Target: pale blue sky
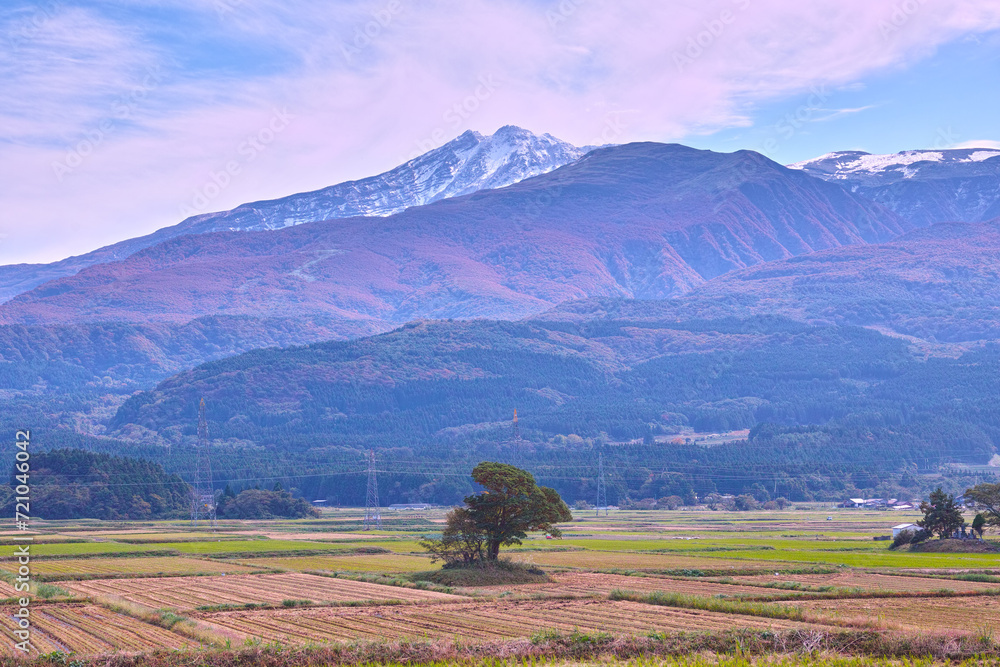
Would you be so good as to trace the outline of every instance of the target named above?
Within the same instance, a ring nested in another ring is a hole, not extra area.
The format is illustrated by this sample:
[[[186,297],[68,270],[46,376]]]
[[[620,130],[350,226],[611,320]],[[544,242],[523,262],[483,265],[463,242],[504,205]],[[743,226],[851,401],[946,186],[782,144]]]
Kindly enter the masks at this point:
[[[585,0],[63,0],[30,2],[12,0],[0,9],[0,183],[0,263],[51,261],[179,222],[187,211],[225,210],[246,201],[281,196],[385,171],[435,142],[473,128],[486,134],[507,123],[581,144],[643,140],[678,142],[723,151],[753,148],[784,164],[848,148],[882,152],[1000,142],[995,113],[1000,96],[1000,4],[968,0]],[[195,197],[233,160],[241,170],[206,202]],[[246,141],[263,133],[267,141],[251,150]]]

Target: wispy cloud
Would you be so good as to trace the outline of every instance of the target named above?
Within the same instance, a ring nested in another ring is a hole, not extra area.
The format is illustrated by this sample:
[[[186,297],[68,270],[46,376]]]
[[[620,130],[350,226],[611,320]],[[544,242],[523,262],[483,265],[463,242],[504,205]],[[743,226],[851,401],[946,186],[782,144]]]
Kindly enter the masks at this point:
[[[810,119],[813,122],[821,122],[828,121],[862,112],[876,107],[876,105],[867,105],[863,107],[835,109],[816,109],[815,111],[825,114]]]

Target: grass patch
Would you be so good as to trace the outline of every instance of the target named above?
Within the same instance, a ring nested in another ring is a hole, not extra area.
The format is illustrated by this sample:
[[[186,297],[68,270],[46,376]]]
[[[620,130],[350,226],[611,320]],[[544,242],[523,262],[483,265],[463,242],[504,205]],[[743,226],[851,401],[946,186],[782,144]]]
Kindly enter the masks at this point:
[[[416,573],[409,576],[414,580],[428,581],[451,587],[472,587],[543,583],[550,583],[554,581],[542,570],[533,565],[521,563],[502,558],[494,563],[461,567],[450,567],[432,571]]]
[[[716,612],[806,622],[805,615],[801,609],[788,605],[782,605],[769,602],[741,600],[726,598],[708,597],[660,591],[640,593],[615,589],[609,595],[610,600],[625,600],[655,605],[693,609]]]

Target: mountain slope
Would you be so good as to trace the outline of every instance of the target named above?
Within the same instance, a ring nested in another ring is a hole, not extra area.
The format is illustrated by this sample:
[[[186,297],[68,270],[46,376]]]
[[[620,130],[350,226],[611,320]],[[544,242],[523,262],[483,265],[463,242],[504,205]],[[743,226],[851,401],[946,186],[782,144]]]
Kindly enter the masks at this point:
[[[972,224],[948,223],[917,230],[885,244],[837,248],[754,267],[722,276],[677,299],[653,302],[606,299],[562,304],[540,318],[573,322],[609,319],[659,320],[777,314],[803,321],[831,324],[867,326],[933,343],[963,344],[968,342],[1000,340],[1000,219],[986,223]]]
[[[908,228],[905,223],[883,208],[848,193],[838,186],[783,167],[751,151],[723,154],[664,144],[632,144],[594,150],[575,163],[504,188],[451,198],[380,219],[354,218],[250,233],[216,232],[176,238],[139,252],[122,261],[90,267],[71,277],[51,281],[0,306],[0,324],[39,324],[89,321],[180,322],[207,315],[270,317],[316,317],[404,322],[416,318],[484,317],[515,318],[542,311],[561,301],[597,296],[660,298],[675,296],[727,271],[834,247],[886,241]]]
[[[547,134],[538,136],[516,126],[504,126],[488,137],[470,130],[445,144],[378,176],[343,183],[312,192],[301,193],[278,199],[244,204],[229,211],[195,215],[178,224],[141,237],[126,240],[88,253],[49,264],[0,266],[0,303],[50,280],[72,275],[89,266],[121,260],[143,249],[185,234],[200,234],[217,231],[255,231],[277,229],[308,222],[358,216],[387,216],[408,208],[479,190],[503,187],[535,175],[545,173],[582,157],[591,147],[578,148]]]
[[[917,227],[943,222],[982,222],[1000,216],[1000,151],[990,149],[908,150],[892,155],[876,155],[855,151],[833,153],[789,166],[816,177],[839,183],[853,192],[886,206]]]

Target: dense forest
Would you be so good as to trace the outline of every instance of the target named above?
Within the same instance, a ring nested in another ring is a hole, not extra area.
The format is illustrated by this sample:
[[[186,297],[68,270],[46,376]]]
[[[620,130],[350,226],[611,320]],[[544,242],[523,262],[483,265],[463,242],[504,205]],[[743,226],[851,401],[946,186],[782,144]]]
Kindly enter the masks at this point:
[[[178,475],[166,473],[161,465],[145,460],[90,452],[78,449],[55,449],[33,453],[29,461],[30,515],[49,520],[88,518],[115,520],[167,519],[184,516],[190,512],[191,503],[190,487]],[[11,486],[6,491],[10,496],[5,503],[5,511],[13,513],[13,489],[21,482],[15,478],[19,473],[15,469],[11,475]]]

